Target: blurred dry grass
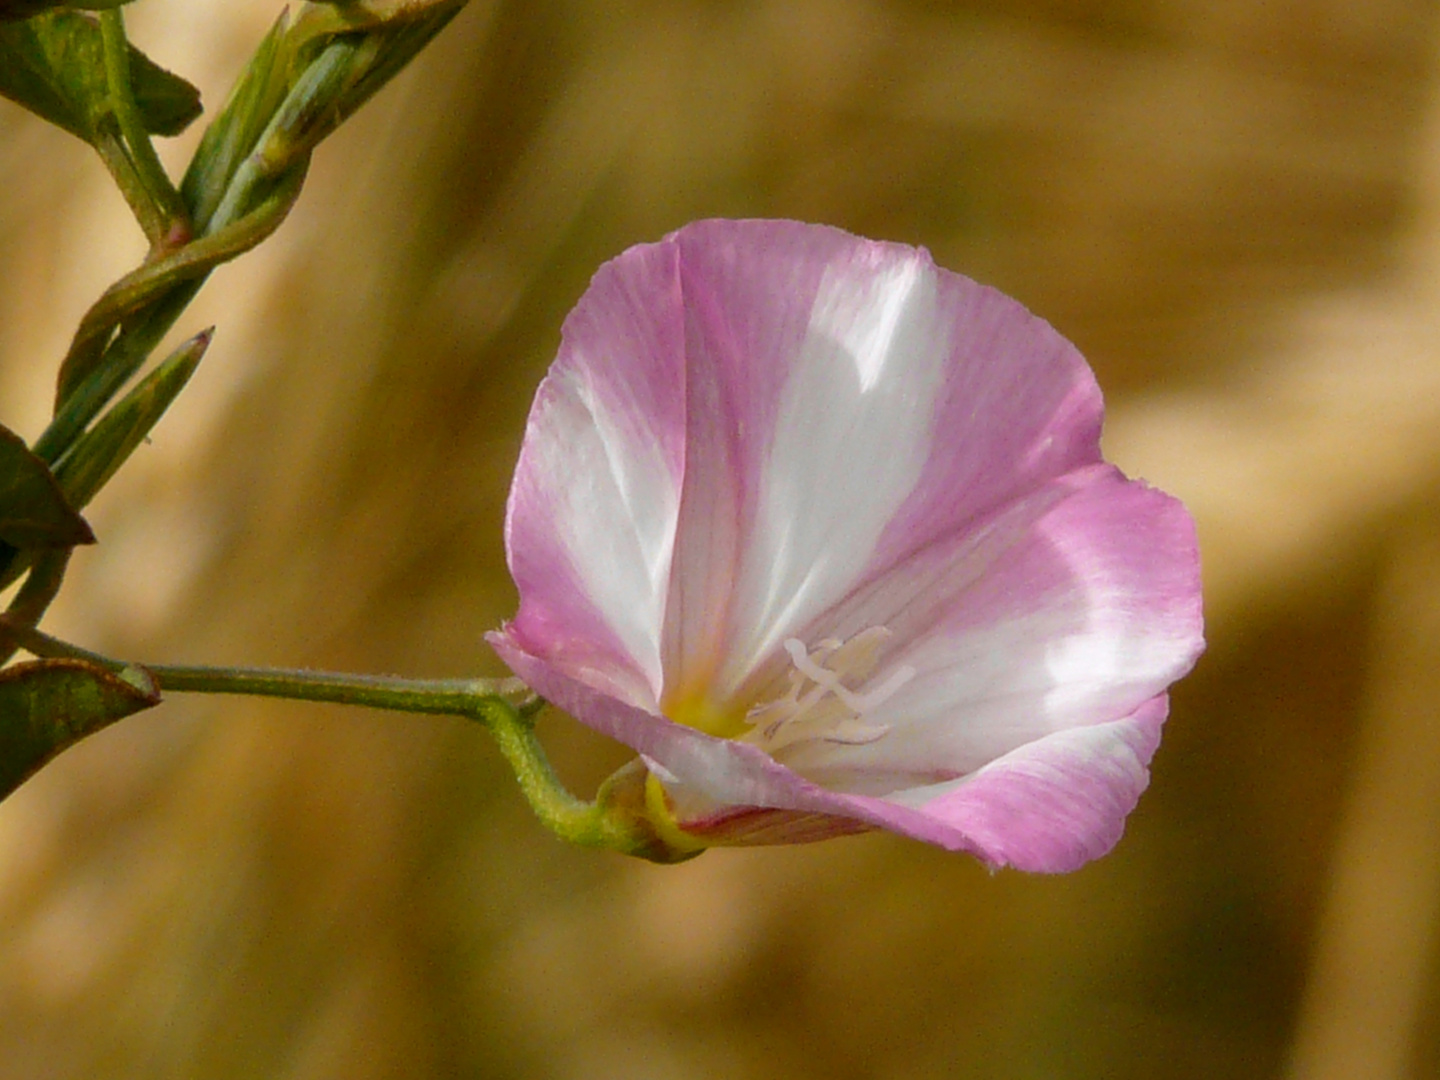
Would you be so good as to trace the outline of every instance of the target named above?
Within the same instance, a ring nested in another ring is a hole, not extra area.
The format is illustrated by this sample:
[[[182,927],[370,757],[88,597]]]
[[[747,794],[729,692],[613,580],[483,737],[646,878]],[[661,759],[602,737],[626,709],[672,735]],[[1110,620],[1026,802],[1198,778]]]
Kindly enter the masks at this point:
[[[533,3],[475,0],[420,65],[323,150],[300,211],[268,248],[216,276],[186,326],[220,323],[218,341],[189,394],[94,509],[101,546],[80,556],[52,628],[122,655],[454,674],[497,670],[479,637],[512,607],[499,532],[504,493],[529,394],[555,346],[559,322],[601,260],[700,215],[795,216],[928,245],[941,262],[1017,294],[1084,348],[1110,394],[1110,453],[1193,505],[1206,551],[1211,653],[1180,690],[1153,784],[1115,855],[1063,880],[987,874],[966,860],[883,836],[790,850],[715,853],[673,869],[561,848],[529,820],[484,735],[457,723],[310,707],[179,699],[77,747],[0,808],[0,1075],[28,1077],[733,1077],[1400,1078],[1440,1073],[1436,929],[1440,906],[1440,757],[1436,721],[1440,536],[1440,12],[1423,1],[1108,0]],[[89,299],[141,255],[139,237],[82,146],[0,107],[0,422],[38,431],[56,358]],[[194,0],[146,0],[130,10],[136,37],[164,62],[200,79],[212,109],[274,9]],[[624,756],[560,718],[546,732],[563,771],[590,785]]]

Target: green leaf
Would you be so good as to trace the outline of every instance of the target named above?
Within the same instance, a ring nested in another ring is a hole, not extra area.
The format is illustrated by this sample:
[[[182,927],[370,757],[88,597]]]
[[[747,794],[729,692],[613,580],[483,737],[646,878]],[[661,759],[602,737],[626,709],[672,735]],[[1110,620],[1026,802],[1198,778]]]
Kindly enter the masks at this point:
[[[64,7],[92,10],[113,9],[132,2],[134,0],[76,0],[76,2],[64,2],[64,0],[0,0],[0,22],[27,19],[47,10]]]
[[[74,448],[58,465],[55,479],[71,505],[83,507],[90,501],[147,435],[191,377],[209,345],[213,332],[212,327],[183,344],[139,383],[76,442]]]
[[[152,135],[175,136],[184,131],[203,111],[199,89],[183,78],[157,65],[132,45],[129,50],[132,91],[146,131]]]
[[[466,0],[351,0],[341,3],[304,3],[294,18],[281,14],[202,139],[180,188],[198,231],[214,228],[217,214],[223,225],[250,211],[285,174],[303,167],[312,149],[399,71],[463,8]]]
[[[333,8],[344,17],[352,28],[366,28],[388,23],[394,23],[428,17],[440,11],[447,11],[452,15],[465,5],[466,0],[319,0],[319,3]]]
[[[0,425],[0,540],[15,549],[38,548],[61,548],[94,542],[94,536],[86,522],[67,502],[57,481],[43,461],[31,452],[19,436]]]
[[[281,48],[290,20],[283,10],[252,57],[219,113],[210,122],[182,181],[181,191],[198,231],[206,229],[240,163],[250,152],[288,89],[283,69]]]
[[[85,316],[62,365],[57,384],[58,410],[50,426],[35,443],[35,453],[53,464],[66,454],[87,424],[142,365],[197,292],[212,268],[253,248],[277,229],[297,200],[305,178],[304,168],[290,171],[259,205],[242,217],[158,259],[146,263],[110,287]]]
[[[467,0],[327,0],[305,4],[296,18],[288,43],[300,59],[317,54],[326,42],[364,30],[364,48],[358,51],[340,97],[327,108],[326,123],[317,127],[309,142],[317,143],[342,123],[411,61],[463,8]]]
[[[132,664],[116,674],[83,660],[59,659],[21,663],[0,670],[0,798],[6,797],[55,756],[79,740],[127,716],[158,704],[161,699],[157,684],[148,671]]]
[[[0,22],[0,93],[86,141],[94,142],[97,126],[111,114],[100,28],[95,18],[74,11],[57,9],[22,22]],[[130,72],[135,101],[148,132],[159,135],[178,135],[201,111],[199,91],[187,81],[159,67],[131,45]]]
[[[61,0],[0,0],[0,22],[27,19],[32,17],[43,11],[59,7],[69,7],[94,10],[117,8],[134,0],[78,0],[78,2],[66,3]]]

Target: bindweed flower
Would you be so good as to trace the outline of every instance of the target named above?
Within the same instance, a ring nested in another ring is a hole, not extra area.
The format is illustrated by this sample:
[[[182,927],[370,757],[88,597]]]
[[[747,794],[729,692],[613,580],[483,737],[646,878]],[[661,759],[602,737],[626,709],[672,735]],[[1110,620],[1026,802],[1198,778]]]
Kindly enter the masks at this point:
[[[1167,711],[1167,687],[1191,667],[1204,645],[1194,524],[1180,503],[1106,465],[1099,450],[1102,398],[1086,361],[1054,329],[1002,294],[935,266],[927,251],[789,221],[695,222],[658,243],[634,247],[600,269],[565,325],[560,353],[536,395],[510,496],[506,536],[520,610],[490,641],[513,670],[548,701],[639,752],[651,821],[672,848],[812,840],[878,827],[974,854],[993,866],[1068,871],[1111,849],[1144,786]]]

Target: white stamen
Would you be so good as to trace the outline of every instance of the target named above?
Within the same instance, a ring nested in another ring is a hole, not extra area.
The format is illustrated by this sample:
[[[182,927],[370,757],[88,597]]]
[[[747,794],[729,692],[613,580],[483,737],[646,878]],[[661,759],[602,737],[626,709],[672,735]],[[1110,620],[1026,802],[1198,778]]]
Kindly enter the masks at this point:
[[[827,742],[845,745],[867,745],[881,739],[890,729],[890,725],[867,725],[854,721],[843,721],[834,731],[823,738]]]
[[[832,690],[839,686],[838,678],[835,673],[813,661],[802,642],[794,638],[784,641],[784,647],[789,654],[796,669],[819,685]],[[818,655],[824,647],[823,642],[816,651]]]
[[[915,669],[907,665],[893,670],[879,685],[865,691],[850,690],[842,680],[864,681],[876,667],[880,645],[890,634],[885,627],[872,627],[844,641],[828,637],[809,650],[800,639],[788,638],[782,643],[792,662],[786,695],[751,709],[746,721],[755,726],[749,736],[773,752],[794,743],[816,740],[842,745],[867,745],[885,736],[890,726],[864,723],[864,717],[882,704],[915,676]]]
[[[913,678],[916,674],[916,669],[907,664],[896,669],[879,687],[864,694],[858,695],[846,691],[840,696],[859,714],[863,714],[879,706]]]

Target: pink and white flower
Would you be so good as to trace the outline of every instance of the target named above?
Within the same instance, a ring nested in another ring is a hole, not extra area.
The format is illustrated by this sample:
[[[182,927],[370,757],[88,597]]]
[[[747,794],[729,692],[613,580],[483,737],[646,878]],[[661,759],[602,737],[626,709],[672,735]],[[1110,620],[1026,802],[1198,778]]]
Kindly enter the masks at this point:
[[[935,266],[927,251],[792,221],[695,222],[655,244],[636,246],[601,268],[564,326],[561,351],[536,395],[510,497],[505,536],[521,604],[515,618],[489,640],[513,670],[547,700],[641,753],[667,837],[688,844],[795,842],[879,827],[1032,871],[1068,871],[1111,849],[1147,781],[1172,682],[1188,671],[1204,646],[1195,527],[1179,502],[1123,475],[1100,457],[1101,395],[1087,363],[1054,329],[1002,294]]]

